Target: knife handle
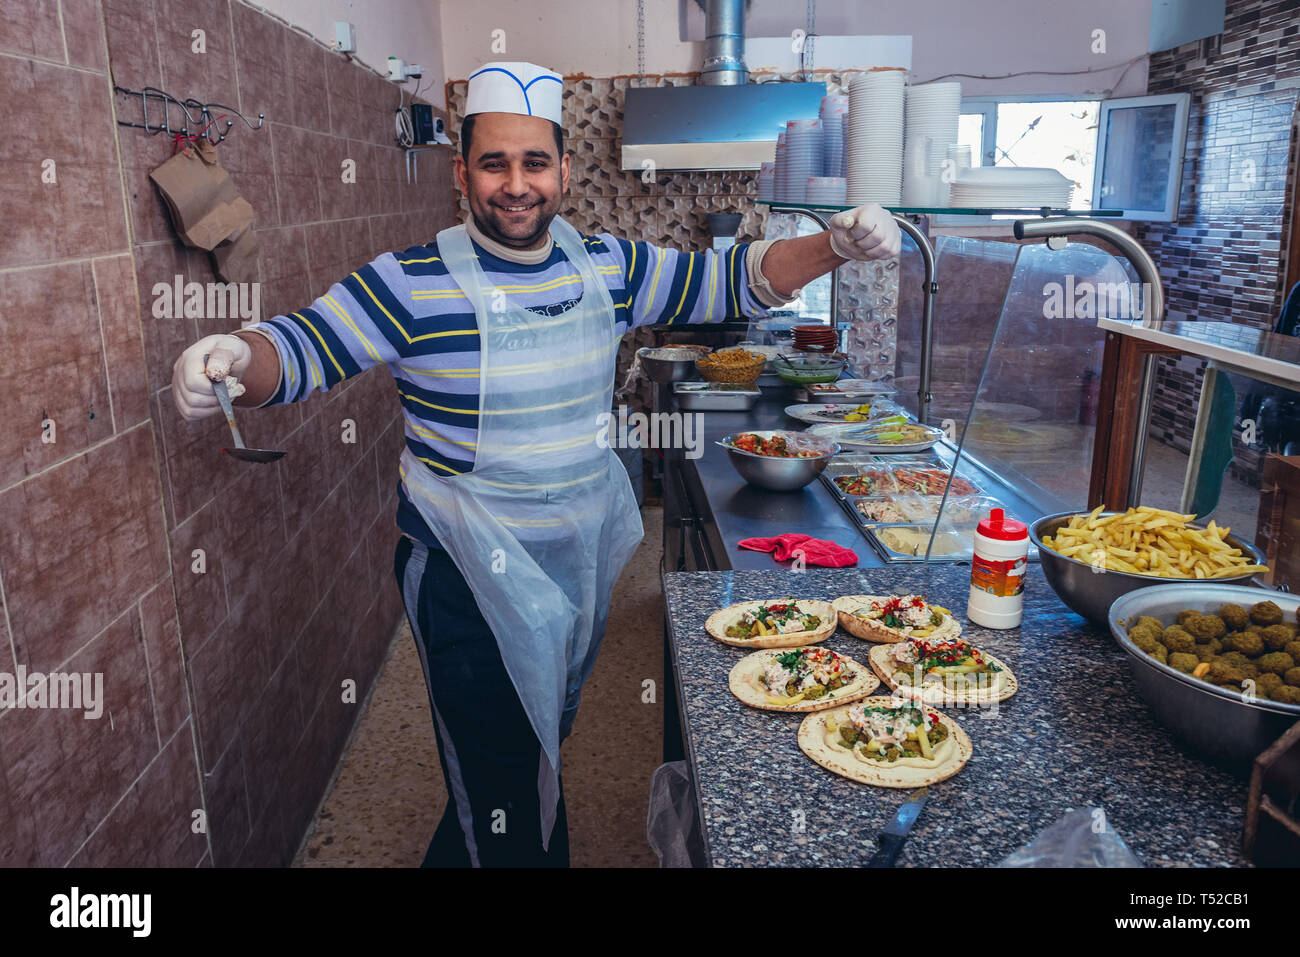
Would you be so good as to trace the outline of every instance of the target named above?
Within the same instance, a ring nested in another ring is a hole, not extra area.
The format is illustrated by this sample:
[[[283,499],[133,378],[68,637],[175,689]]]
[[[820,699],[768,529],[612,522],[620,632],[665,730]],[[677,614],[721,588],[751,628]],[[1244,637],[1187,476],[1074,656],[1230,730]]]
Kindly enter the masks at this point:
[[[881,833],[878,837],[878,849],[866,866],[872,868],[880,867],[884,868],[893,867],[900,853],[906,838],[904,836],[887,833]]]

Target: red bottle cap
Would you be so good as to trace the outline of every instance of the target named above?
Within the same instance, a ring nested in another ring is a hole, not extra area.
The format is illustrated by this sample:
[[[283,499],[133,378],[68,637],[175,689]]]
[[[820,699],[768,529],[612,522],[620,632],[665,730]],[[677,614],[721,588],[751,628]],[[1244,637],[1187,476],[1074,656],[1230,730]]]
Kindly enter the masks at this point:
[[[978,533],[990,539],[1011,541],[1027,538],[1027,526],[1023,523],[1012,518],[1007,518],[1002,508],[994,508],[988,517],[980,520],[978,527]]]

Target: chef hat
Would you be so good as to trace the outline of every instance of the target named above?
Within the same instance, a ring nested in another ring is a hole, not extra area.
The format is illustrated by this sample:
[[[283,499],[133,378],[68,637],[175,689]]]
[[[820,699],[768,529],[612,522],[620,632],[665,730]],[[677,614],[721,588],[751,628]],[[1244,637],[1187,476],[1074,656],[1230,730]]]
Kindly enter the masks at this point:
[[[492,62],[485,65],[471,75],[468,84],[466,115],[487,112],[501,112],[543,117],[558,124],[561,122],[562,78],[557,73],[527,62]]]

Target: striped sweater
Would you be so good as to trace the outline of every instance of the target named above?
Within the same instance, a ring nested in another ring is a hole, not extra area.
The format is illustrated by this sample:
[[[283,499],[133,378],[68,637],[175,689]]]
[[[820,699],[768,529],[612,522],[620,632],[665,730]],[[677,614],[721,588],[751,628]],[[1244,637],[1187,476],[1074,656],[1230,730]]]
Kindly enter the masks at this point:
[[[477,321],[472,306],[446,270],[435,242],[396,253],[385,253],[336,284],[308,308],[249,326],[271,336],[281,360],[281,382],[267,405],[301,401],[375,365],[387,364],[396,381],[403,410],[406,446],[436,474],[456,475],[473,469],[479,405],[479,343]],[[598,274],[604,278],[614,304],[617,337],[634,326],[715,322],[736,316],[763,317],[767,311],[751,292],[745,264],[747,242],[723,251],[682,252],[602,234],[582,236]],[[545,261],[531,266],[501,259],[475,241],[472,246],[487,278],[516,304],[542,315],[559,315],[573,306],[582,292],[581,277],[556,244]],[[399,484],[398,526],[411,537],[432,546],[439,544]]]

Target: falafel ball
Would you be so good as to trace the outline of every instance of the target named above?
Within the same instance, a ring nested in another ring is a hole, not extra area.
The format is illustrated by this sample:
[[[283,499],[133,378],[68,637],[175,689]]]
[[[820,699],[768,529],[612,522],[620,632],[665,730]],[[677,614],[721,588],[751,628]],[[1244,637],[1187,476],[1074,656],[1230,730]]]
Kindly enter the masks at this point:
[[[1271,652],[1260,657],[1256,663],[1261,672],[1270,672],[1282,676],[1290,669],[1297,665],[1293,658],[1284,652]]]
[[[1164,644],[1157,644],[1154,650],[1148,653],[1154,658],[1162,663],[1167,663],[1168,655],[1168,650]]]
[[[1300,687],[1300,666],[1298,666],[1287,670],[1284,676],[1285,683],[1296,687]]]
[[[1159,619],[1152,616],[1143,615],[1135,622],[1134,627],[1146,627],[1153,628],[1157,634],[1163,631],[1165,625]]]
[[[1265,647],[1263,639],[1259,633],[1248,632],[1239,632],[1227,637],[1224,641],[1224,647],[1242,654],[1248,657],[1255,657],[1261,655],[1264,651]]]
[[[1190,674],[1200,662],[1199,658],[1195,654],[1180,652],[1175,652],[1168,656],[1168,665],[1182,672]]]
[[[1283,624],[1278,624],[1264,628],[1261,635],[1268,650],[1276,652],[1283,651],[1288,643],[1295,638],[1288,626]]]
[[[1158,628],[1154,629],[1147,625],[1139,624],[1129,629],[1128,633],[1128,637],[1136,643],[1138,636],[1146,636],[1150,641],[1158,643],[1163,630]]]
[[[1209,661],[1216,657],[1218,653],[1212,644],[1198,644],[1194,646],[1193,652],[1200,661]]]
[[[1175,623],[1180,626],[1185,626],[1185,622],[1191,618],[1200,614],[1198,611],[1188,609],[1178,613]]]
[[[1238,667],[1221,659],[1211,663],[1205,679],[1217,684],[1229,684],[1235,686],[1239,685],[1246,678]]]
[[[1300,704],[1300,688],[1287,684],[1279,687],[1272,692],[1272,700],[1289,704]]]
[[[1276,688],[1281,687],[1284,683],[1278,675],[1273,673],[1265,673],[1260,676],[1256,683],[1256,689],[1258,694],[1263,697],[1271,697],[1273,692]]]
[[[1153,635],[1148,629],[1135,627],[1129,634],[1130,639],[1132,640],[1135,646],[1145,653],[1153,655],[1157,647],[1163,647],[1160,643],[1157,636]]]
[[[1285,651],[1298,661],[1300,661],[1300,639],[1296,639],[1288,643],[1283,650]]]
[[[1271,601],[1264,601],[1252,605],[1249,611],[1249,616],[1252,622],[1261,626],[1265,626],[1282,623],[1283,618],[1282,609],[1275,603]]]
[[[1237,666],[1245,677],[1253,680],[1259,678],[1260,670],[1256,662],[1248,660],[1243,664]]]
[[[1183,627],[1174,625],[1165,629],[1160,638],[1160,642],[1172,652],[1192,653],[1197,639]],[[1195,625],[1197,621],[1192,621],[1188,623]]]
[[[1200,615],[1190,619],[1183,627],[1194,636],[1196,641],[1204,642],[1214,638],[1220,638],[1228,631],[1223,619],[1216,615]]]
[[[1249,614],[1243,606],[1236,604],[1225,604],[1218,610],[1218,617],[1222,619],[1229,630],[1241,630],[1250,624]]]

